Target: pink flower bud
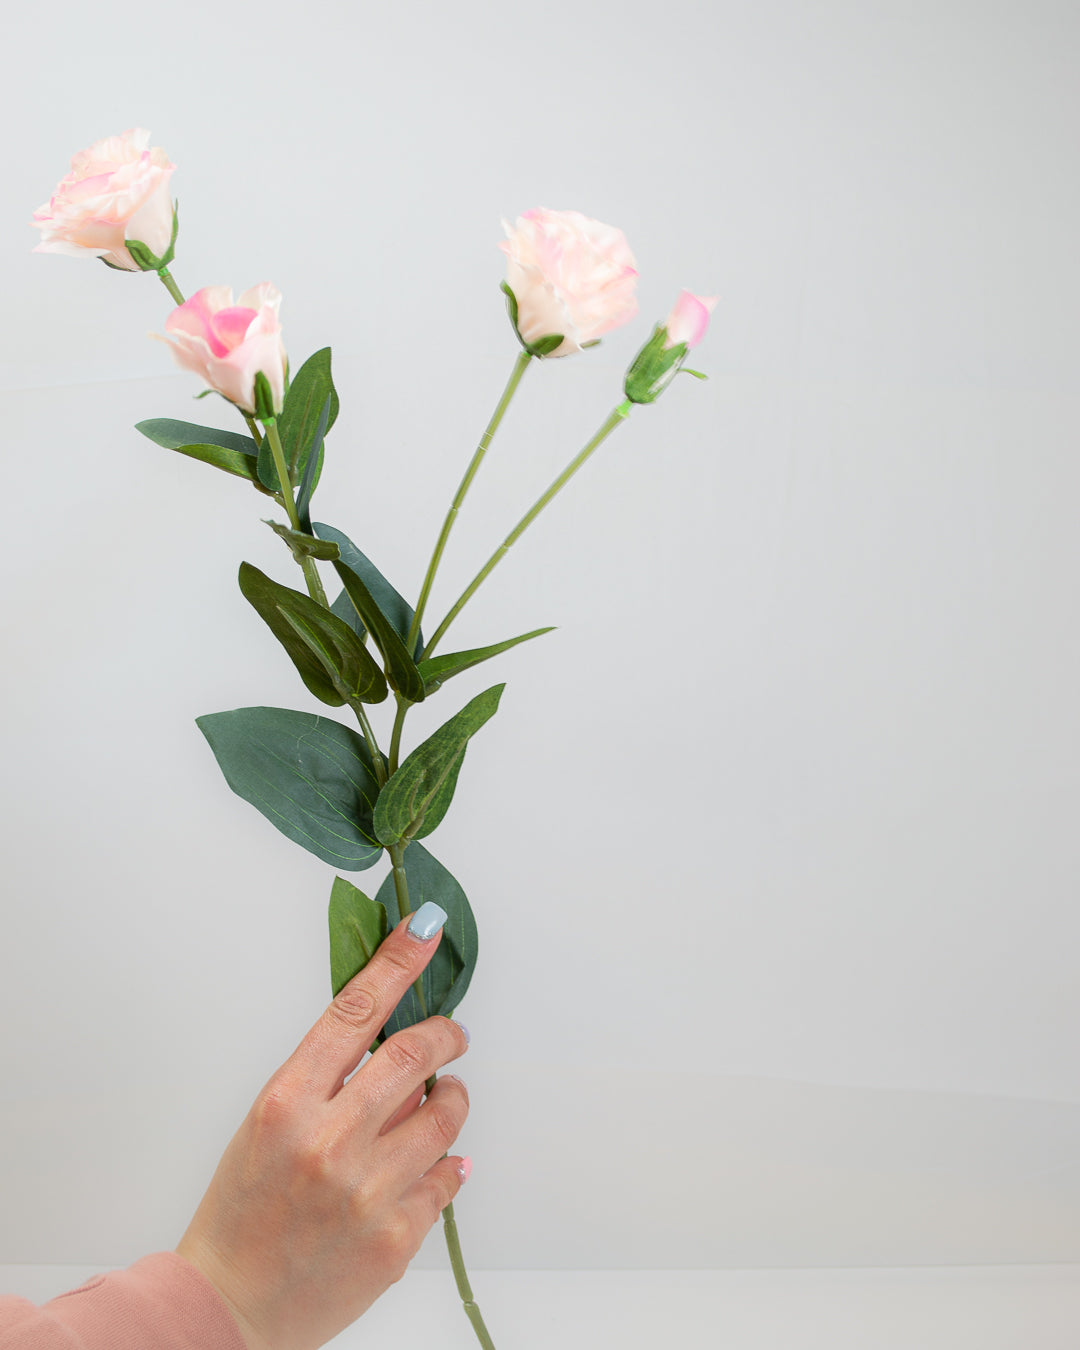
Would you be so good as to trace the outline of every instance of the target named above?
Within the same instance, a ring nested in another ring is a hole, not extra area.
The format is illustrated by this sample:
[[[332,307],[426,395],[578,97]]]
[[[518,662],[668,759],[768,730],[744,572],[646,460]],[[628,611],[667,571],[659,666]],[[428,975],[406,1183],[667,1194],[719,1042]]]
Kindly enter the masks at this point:
[[[32,224],[43,231],[43,238],[33,251],[102,258],[118,268],[134,271],[141,270],[125,246],[125,240],[138,240],[159,258],[169,250],[173,227],[173,206],[169,193],[169,180],[175,168],[161,147],[149,148],[150,131],[136,128],[100,141],[72,157],[70,173],[58,184],[50,201],[35,211]]]
[[[242,294],[234,306],[231,287],[215,286],[202,289],[171,313],[165,324],[167,337],[154,336],[169,343],[178,365],[201,376],[207,384],[249,414],[255,413],[255,375],[261,371],[269,381],[275,415],[281,411],[284,395],[286,357],[278,317],[281,294],[271,283],[261,283]]]
[[[572,211],[554,211],[537,208],[520,215],[514,228],[503,222],[508,238],[498,245],[508,257],[507,283],[517,302],[517,328],[527,347],[548,336],[562,334],[564,341],[549,355],[565,357],[633,318],[638,309],[634,294],[637,278],[635,262],[622,231]]]
[[[667,334],[664,344],[666,349],[685,342],[688,349],[698,344],[706,333],[711,312],[720,297],[699,297],[684,289],[664,324]]]

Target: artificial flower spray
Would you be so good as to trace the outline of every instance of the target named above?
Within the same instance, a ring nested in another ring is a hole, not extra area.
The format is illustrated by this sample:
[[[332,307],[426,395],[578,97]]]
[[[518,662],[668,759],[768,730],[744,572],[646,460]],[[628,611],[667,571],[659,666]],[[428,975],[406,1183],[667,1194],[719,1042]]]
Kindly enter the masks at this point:
[[[175,254],[179,218],[169,192],[174,166],[145,130],[134,129],[83,150],[32,223],[43,233],[36,250],[97,259],[120,271],[157,273],[173,301],[162,335],[178,363],[233,405],[236,425],[221,429],[169,419],[144,420],[137,427],[150,441],[245,481],[279,508],[284,519],[268,521],[299,569],[294,587],[243,561],[237,577],[242,594],[277,639],[311,697],[330,707],[349,709],[356,726],[307,711],[256,706],[208,714],[196,720],[229,785],[280,832],[342,873],[360,873],[387,858],[389,870],[372,898],[340,874],[333,878],[329,902],[331,986],[335,995],[370,959],[385,936],[424,897],[449,915],[436,956],[385,1025],[372,1049],[395,1032],[435,1014],[452,1016],[468,989],[477,958],[477,925],[464,889],[425,844],[451,806],[469,741],[497,712],[504,685],[495,683],[454,712],[431,736],[407,749],[406,720],[411,708],[436,696],[458,674],[552,630],[540,627],[470,650],[442,652],[443,640],[456,617],[521,535],[636,405],[653,403],[682,369],[688,351],[704,337],[714,300],[684,291],[632,361],[614,410],[497,546],[430,633],[423,635],[427,605],[453,526],[503,416],[531,363],[578,354],[636,316],[636,264],[622,231],[573,211],[529,210],[506,230],[506,304],[518,345],[508,382],[467,467],[434,544],[415,606],[410,604],[342,527],[313,520],[311,507],[339,406],[326,347],[293,370],[287,358],[279,315],[282,296],[268,281],[235,296],[228,286],[206,285],[186,300],[168,268]],[[462,1303],[482,1346],[494,1349],[468,1282],[451,1204],[444,1212],[445,1236]],[[372,711],[384,703],[391,710],[379,732]],[[369,509],[383,511],[374,488]],[[363,540],[363,519],[350,527]]]

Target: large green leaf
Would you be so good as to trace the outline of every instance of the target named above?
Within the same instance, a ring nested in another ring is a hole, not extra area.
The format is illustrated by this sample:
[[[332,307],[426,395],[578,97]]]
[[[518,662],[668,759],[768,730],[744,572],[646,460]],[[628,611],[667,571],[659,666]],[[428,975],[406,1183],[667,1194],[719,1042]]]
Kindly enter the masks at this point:
[[[364,583],[382,614],[405,644],[414,616],[414,610],[378,569],[347,536],[333,527],[317,522],[312,525],[312,531],[318,538],[337,544],[340,558]],[[362,635],[367,629],[347,593],[343,591],[332,607],[335,613],[344,618]],[[413,653],[414,660],[418,657],[424,646],[422,632],[417,637]]]
[[[167,418],[145,420],[135,425],[136,429],[160,446],[171,449],[194,459],[210,464],[236,476],[248,479],[263,491],[257,472],[258,448],[251,437]]]
[[[369,897],[342,877],[335,877],[329,903],[330,962],[333,997],[337,996],[345,985],[367,965],[386,936],[388,928],[385,906]]]
[[[309,691],[317,698],[332,706],[339,706],[351,698],[370,703],[383,702],[388,692],[384,677],[368,650],[348,625],[306,595],[277,583],[253,566],[244,561],[239,569],[239,583],[243,594],[260,615],[285,649]]]
[[[421,702],[425,696],[424,683],[396,627],[385,614],[363,578],[346,563],[343,544],[353,548],[347,539],[336,531],[317,523],[313,528],[319,538],[337,543],[342,556],[333,563],[348,597],[360,621],[367,629],[384,658],[386,676],[391,686],[411,703]],[[335,606],[334,610],[340,617],[340,610]]]
[[[388,847],[405,839],[421,838],[431,833],[441,821],[452,799],[458,773],[470,737],[496,713],[505,684],[499,684],[479,694],[458,713],[413,751],[385,785],[379,797],[374,816],[375,835]]]
[[[537,636],[553,631],[553,627],[545,627],[487,647],[443,655],[419,662],[418,669],[424,681],[426,694],[430,694],[439,688],[446,680],[459,673]]]
[[[282,833],[330,865],[346,871],[361,871],[373,865],[383,852],[374,832],[372,816],[379,789],[368,750],[359,734],[325,716],[278,708],[254,707],[207,715],[196,719],[232,789],[262,813]]]
[[[302,477],[315,439],[322,409],[329,395],[330,407],[325,432],[332,427],[339,411],[339,402],[331,374],[331,349],[327,347],[316,352],[309,358],[291,380],[277,424],[287,465],[294,484]],[[279,491],[279,482],[268,439],[264,438],[258,461],[258,476],[267,488]]]
[[[300,481],[296,501],[297,516],[303,531],[311,534],[310,505],[318,477],[321,473],[324,451],[324,439],[328,424],[333,392],[327,394],[321,410],[314,437]]]
[[[441,906],[448,915],[438,949],[421,976],[426,1008],[421,1008],[414,989],[410,988],[385,1026],[388,1034],[414,1024],[427,1015],[451,1016],[465,995],[476,964],[478,946],[476,922],[464,891],[450,872],[420,844],[413,842],[404,851],[404,868],[408,887],[410,908],[413,912],[429,899]],[[388,926],[392,929],[401,919],[392,872],[380,886],[375,900],[386,907]]]

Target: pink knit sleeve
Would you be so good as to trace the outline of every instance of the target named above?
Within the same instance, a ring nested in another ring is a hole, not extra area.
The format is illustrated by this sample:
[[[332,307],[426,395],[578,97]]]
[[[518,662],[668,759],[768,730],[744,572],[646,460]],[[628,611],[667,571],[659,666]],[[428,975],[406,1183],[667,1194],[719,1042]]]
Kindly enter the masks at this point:
[[[160,1252],[142,1258],[128,1268],[101,1275],[39,1307],[22,1297],[0,1297],[0,1350],[247,1350],[234,1318],[215,1288],[198,1269],[174,1252]]]

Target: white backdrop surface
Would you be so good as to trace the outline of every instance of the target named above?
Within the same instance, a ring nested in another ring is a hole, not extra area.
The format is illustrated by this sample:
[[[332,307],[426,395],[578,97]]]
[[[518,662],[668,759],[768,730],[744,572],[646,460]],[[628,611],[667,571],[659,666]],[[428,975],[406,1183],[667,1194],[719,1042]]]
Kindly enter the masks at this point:
[[[141,123],[178,163],[180,287],[276,281],[292,363],[329,342],[343,403],[315,513],[347,530],[407,594],[415,594],[441,516],[516,354],[500,294],[499,220],[535,205],[579,209],[625,229],[641,268],[641,319],[590,353],[529,372],[454,535],[432,609],[447,605],[512,522],[618,401],[622,369],[682,286],[722,296],[696,363],[711,373],[634,415],[500,568],[454,629],[461,648],[550,623],[559,631],[452,685],[429,714],[439,721],[494,678],[509,680],[499,717],[471,748],[452,813],[432,846],[467,888],[480,923],[481,962],[464,1006],[473,1111],[460,1145],[476,1162],[460,1214],[469,1262],[508,1269],[1080,1263],[1078,546],[1080,296],[1076,7],[1050,3],[589,4],[191,4],[176,10],[62,3],[21,17],[1,60],[10,135],[0,195],[6,512],[4,894],[0,941],[0,1263],[120,1264],[177,1241],[231,1131],[328,998],[325,904],[332,875],[226,790],[193,717],[256,702],[315,709],[234,584],[241,557],[287,579],[287,557],[260,521],[264,498],[140,438],[136,420],[223,416],[144,334],[161,326],[169,301],[154,279],[30,253],[28,218],[84,143]]]

